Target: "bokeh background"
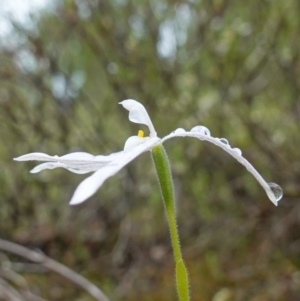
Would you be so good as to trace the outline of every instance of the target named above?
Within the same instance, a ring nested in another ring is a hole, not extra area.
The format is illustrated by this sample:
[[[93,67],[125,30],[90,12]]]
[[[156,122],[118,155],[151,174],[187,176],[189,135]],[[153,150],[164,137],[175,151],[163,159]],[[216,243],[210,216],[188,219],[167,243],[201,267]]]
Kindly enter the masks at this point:
[[[13,157],[35,151],[59,155],[81,150],[95,154],[108,154],[122,149],[127,137],[136,134],[141,127],[128,121],[128,114],[117,102],[132,97],[145,105],[160,136],[164,136],[179,127],[189,129],[198,124],[207,126],[214,137],[226,137],[232,145],[241,148],[244,155],[267,180],[281,184],[285,195],[277,208],[272,204],[261,187],[240,164],[221,150],[209,144],[192,139],[173,139],[165,144],[171,162],[176,192],[179,227],[183,251],[190,275],[192,300],[233,301],[300,300],[300,186],[299,132],[300,108],[300,4],[298,0],[275,1],[199,0],[182,1],[168,0],[88,0],[40,1],[38,6],[26,11],[26,1],[2,1],[0,29],[0,206],[0,237],[43,252],[86,277],[102,289],[111,300],[176,300],[173,259],[163,205],[150,155],[143,154],[106,183],[90,200],[78,206],[71,207],[67,204],[75,188],[85,177],[60,169],[51,170],[32,175],[28,171],[36,165],[31,162],[19,163],[12,161]],[[24,269],[19,272],[38,295],[49,300],[94,300],[87,293],[54,273],[33,273]],[[9,257],[11,261],[23,261],[15,257]]]

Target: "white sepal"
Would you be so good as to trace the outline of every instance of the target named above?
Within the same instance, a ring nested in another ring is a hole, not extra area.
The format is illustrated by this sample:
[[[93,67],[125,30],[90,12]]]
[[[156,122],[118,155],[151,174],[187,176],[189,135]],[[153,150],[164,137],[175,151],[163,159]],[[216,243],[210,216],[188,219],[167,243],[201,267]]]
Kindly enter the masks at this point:
[[[110,166],[106,166],[99,170],[94,173],[94,174],[82,181],[76,189],[70,201],[70,205],[76,205],[81,203],[88,199],[89,197],[93,195],[104,182],[106,179],[112,176],[116,173],[117,173],[119,169],[119,165],[108,165]]]
[[[210,136],[210,131],[206,128],[202,126],[198,126],[189,131],[182,131],[182,129],[175,130],[170,134],[165,137],[161,141],[162,143],[167,140],[174,137],[193,137],[198,139],[207,141],[221,148],[233,157],[239,162],[246,167],[246,168],[255,178],[265,190],[269,198],[276,207],[281,197],[277,198],[276,197],[273,192],[270,188],[269,185],[258,172],[248,160],[243,157],[240,149],[231,147],[226,139],[222,138],[221,139]]]
[[[71,205],[79,204],[83,202],[91,196],[99,189],[106,179],[114,175],[115,174],[126,165],[142,153],[148,150],[151,150],[154,145],[158,143],[160,139],[156,137],[147,140],[146,142],[136,146],[131,151],[127,151],[119,152],[115,159],[113,160],[86,179],[77,187],[70,202]]]

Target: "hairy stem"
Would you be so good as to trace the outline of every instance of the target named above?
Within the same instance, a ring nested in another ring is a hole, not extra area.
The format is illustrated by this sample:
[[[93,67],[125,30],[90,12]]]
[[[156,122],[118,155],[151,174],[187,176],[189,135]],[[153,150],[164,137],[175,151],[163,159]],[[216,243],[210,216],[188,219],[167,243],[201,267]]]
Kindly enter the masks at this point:
[[[170,166],[165,149],[163,147],[161,143],[152,149],[152,154],[153,160],[155,165],[163,199],[169,226],[172,245],[174,255],[176,274],[176,283],[178,295],[180,301],[189,301],[189,286],[188,275],[187,270],[183,261],[182,256],[179,237],[176,218],[174,191],[171,171]]]

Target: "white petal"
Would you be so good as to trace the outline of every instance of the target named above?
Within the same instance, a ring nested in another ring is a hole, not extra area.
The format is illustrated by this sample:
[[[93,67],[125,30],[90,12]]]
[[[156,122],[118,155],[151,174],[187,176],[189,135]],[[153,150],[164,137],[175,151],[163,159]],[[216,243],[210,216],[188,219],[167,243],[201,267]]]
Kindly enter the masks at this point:
[[[114,166],[110,165],[111,166],[106,166],[96,172],[91,176],[82,181],[77,188],[74,193],[70,202],[70,205],[74,205],[82,203],[84,201],[94,194],[103,183],[106,179],[112,176],[119,171],[118,170],[119,165]]]
[[[84,152],[75,152],[73,153],[67,154],[60,157],[59,157],[60,159],[65,161],[66,160],[86,161],[86,160],[90,161],[91,160],[95,160],[96,157],[94,155]]]
[[[55,161],[57,157],[53,157],[43,153],[35,152],[37,153],[32,153],[26,154],[22,156],[13,159],[16,161],[29,161],[33,160],[40,161]]]
[[[119,152],[112,153],[108,155],[100,155],[96,156],[96,157],[95,161],[98,162],[109,162],[113,160],[121,154],[119,153],[123,153],[123,151],[119,151]]]
[[[30,153],[14,159],[14,160],[19,161],[27,161],[31,160],[42,161],[48,161],[48,163],[42,164],[31,170],[31,173],[36,173],[42,170],[47,169],[53,169],[59,167],[65,168],[72,172],[79,174],[87,173],[99,170],[102,167],[116,158],[120,153],[114,153],[107,156],[100,155],[96,156],[83,152],[76,152],[60,156],[50,156],[46,154],[42,153]]]
[[[100,162],[107,162],[111,161],[113,156],[114,156],[114,153],[108,156],[95,156],[91,154],[84,152],[76,152],[64,155],[60,157],[56,155],[55,156],[51,156],[43,153],[39,153],[38,152],[34,153],[30,153],[13,159],[16,161],[29,161],[33,160],[38,161],[59,162],[69,162],[73,164],[90,163],[95,161]]]
[[[48,169],[52,169],[60,167],[66,168],[67,170],[67,165],[63,163],[55,162],[46,162],[48,163],[44,163],[40,164],[31,170],[30,173],[37,173],[41,171],[41,170]]]
[[[128,138],[125,143],[124,147],[124,151],[129,151],[136,146],[141,144],[148,140],[150,138],[148,137],[142,137],[136,136],[132,136]]]
[[[49,169],[60,168],[58,167],[64,168],[74,173],[81,174],[83,174],[95,171],[98,169],[96,167],[92,165],[90,166],[81,166],[71,167],[64,163],[56,162],[47,162],[45,163],[40,164],[34,168],[29,172],[33,173],[37,173],[45,169]]]
[[[161,141],[162,143],[167,140],[174,137],[194,137],[200,140],[204,140],[209,142],[221,148],[233,157],[239,162],[246,167],[246,168],[255,178],[265,190],[269,198],[273,203],[276,207],[280,198],[276,198],[276,197],[266,181],[263,178],[253,166],[250,162],[243,157],[240,150],[235,148],[231,148],[231,147],[226,139],[227,143],[224,143],[224,139],[215,138],[210,135],[209,131],[199,131],[195,130],[189,132],[175,131],[165,137]],[[192,130],[196,128],[195,126]]]
[[[150,139],[144,143],[137,146],[130,151],[125,151],[118,153],[121,154],[112,161],[93,174],[93,175],[85,179],[76,189],[70,202],[71,205],[75,205],[81,203],[87,199],[95,193],[99,189],[106,179],[112,176],[118,172],[122,168],[143,152],[152,149],[153,146],[159,143],[160,139],[156,137]]]
[[[150,133],[150,137],[154,137],[158,135],[157,134],[155,130],[151,120],[144,106],[140,103],[132,99],[128,99],[121,102],[120,103],[123,107],[129,111],[129,120],[135,123],[142,124],[144,124],[148,126]]]
[[[55,158],[57,162],[62,162],[67,164],[71,166],[72,165],[94,164],[102,163],[104,164],[108,162],[112,161],[113,157],[116,153],[106,156],[103,155],[95,156],[91,154],[83,152],[74,152],[76,153],[72,153],[58,157],[56,156]]]

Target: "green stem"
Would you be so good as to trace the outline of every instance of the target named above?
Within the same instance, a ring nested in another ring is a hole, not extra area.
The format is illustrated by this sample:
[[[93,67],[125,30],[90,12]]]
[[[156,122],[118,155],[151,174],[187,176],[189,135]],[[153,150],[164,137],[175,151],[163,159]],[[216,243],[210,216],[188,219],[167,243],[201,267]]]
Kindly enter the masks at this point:
[[[170,166],[165,149],[163,147],[161,143],[152,149],[152,154],[153,160],[155,165],[162,194],[169,226],[174,257],[176,269],[176,283],[178,295],[180,301],[189,301],[189,286],[188,275],[187,270],[183,261],[182,256],[179,237],[176,218],[175,203],[173,184]]]

